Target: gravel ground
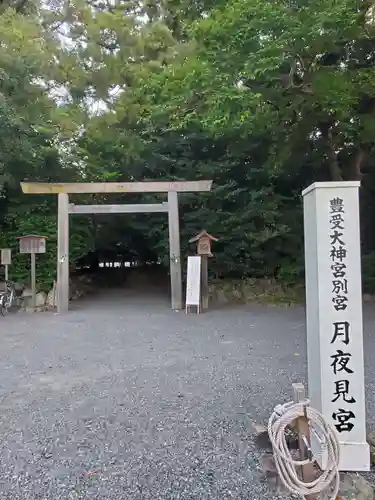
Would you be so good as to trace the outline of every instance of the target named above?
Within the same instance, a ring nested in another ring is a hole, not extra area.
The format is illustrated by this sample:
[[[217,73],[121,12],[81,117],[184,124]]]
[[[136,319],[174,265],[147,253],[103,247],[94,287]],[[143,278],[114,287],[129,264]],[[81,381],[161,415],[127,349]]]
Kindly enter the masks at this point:
[[[124,295],[115,294],[82,303],[67,314],[12,314],[0,319],[1,343],[0,358],[0,438],[2,445],[0,457],[0,499],[19,500],[99,499],[154,500],[267,500],[280,497],[270,493],[259,468],[260,452],[252,441],[252,423],[265,421],[276,403],[291,399],[291,382],[305,380],[306,363],[305,352],[304,311],[300,308],[281,309],[247,306],[211,311],[201,316],[172,312],[165,297]],[[375,351],[375,310],[366,311],[366,327],[367,407],[370,427],[375,428],[375,379],[371,364]]]

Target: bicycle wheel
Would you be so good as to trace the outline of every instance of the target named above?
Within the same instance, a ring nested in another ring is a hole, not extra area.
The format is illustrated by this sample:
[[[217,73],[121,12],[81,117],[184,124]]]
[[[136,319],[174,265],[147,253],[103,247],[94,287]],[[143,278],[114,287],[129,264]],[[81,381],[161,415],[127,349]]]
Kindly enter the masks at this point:
[[[5,306],[5,297],[4,294],[1,298],[0,296],[0,312],[1,316],[5,316],[7,312],[8,312],[6,307]]]
[[[0,297],[0,313],[3,317],[4,316],[8,313],[6,305],[7,299],[7,298],[6,294],[5,294]]]

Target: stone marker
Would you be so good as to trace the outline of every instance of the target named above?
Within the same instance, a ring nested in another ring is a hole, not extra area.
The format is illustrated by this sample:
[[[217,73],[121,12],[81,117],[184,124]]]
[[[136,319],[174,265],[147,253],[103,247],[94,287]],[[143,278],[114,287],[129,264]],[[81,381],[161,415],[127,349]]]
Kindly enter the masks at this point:
[[[370,466],[369,446],[366,441],[364,379],[361,268],[359,226],[359,182],[329,182],[313,184],[302,193],[304,198],[305,261],[308,359],[308,376],[309,398],[312,406],[322,413],[327,421],[336,429],[341,447],[340,471],[368,471]],[[313,450],[316,454],[321,445],[311,432]],[[321,467],[325,468],[326,457],[322,457]]]

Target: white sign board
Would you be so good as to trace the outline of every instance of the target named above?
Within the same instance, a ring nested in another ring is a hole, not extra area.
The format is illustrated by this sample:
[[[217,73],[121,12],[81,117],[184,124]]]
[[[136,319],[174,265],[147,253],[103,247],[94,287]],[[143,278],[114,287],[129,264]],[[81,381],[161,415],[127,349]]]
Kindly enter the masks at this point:
[[[187,271],[187,277],[186,300],[186,306],[200,306],[200,299],[201,277],[201,256],[188,256]]]
[[[28,253],[28,254],[32,253],[37,254],[46,252],[46,240],[44,237],[34,236],[27,236],[19,238],[20,249],[20,253]]]
[[[1,249],[1,264],[4,265],[11,265],[11,249]]]
[[[313,184],[303,192],[304,200],[305,263],[308,360],[308,377],[309,397],[311,405],[322,413],[325,418],[337,432],[341,450],[340,471],[366,471],[370,469],[370,455],[366,437],[363,346],[361,267],[359,225],[359,182],[330,182]],[[321,445],[314,442],[312,433],[313,451]],[[321,466],[325,467],[324,458]]]

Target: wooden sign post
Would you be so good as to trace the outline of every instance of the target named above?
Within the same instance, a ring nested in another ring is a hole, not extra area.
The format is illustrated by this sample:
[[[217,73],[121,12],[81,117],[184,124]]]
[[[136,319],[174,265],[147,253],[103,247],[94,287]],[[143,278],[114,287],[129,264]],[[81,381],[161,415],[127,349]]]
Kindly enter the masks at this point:
[[[341,471],[368,471],[370,467],[369,446],[366,441],[365,402],[363,345],[362,304],[359,204],[359,182],[317,182],[303,191],[304,211],[306,294],[308,373],[309,399],[312,407],[321,412],[329,424],[336,430],[340,444],[340,463],[339,467]],[[313,433],[311,439],[312,448],[320,449],[320,443],[315,443]],[[322,456],[321,468],[326,469],[326,459]]]
[[[197,314],[201,313],[200,312],[200,304],[201,282],[201,256],[188,256],[187,278],[186,297],[186,302],[185,311],[187,315],[189,308],[195,306],[197,310]]]
[[[8,281],[9,277],[8,270],[8,266],[11,265],[11,249],[1,249],[1,265],[4,265],[5,267],[5,281]]]
[[[296,424],[298,436],[298,440],[299,458],[301,461],[306,459],[309,455],[311,443],[310,430],[308,418],[303,417],[297,418]],[[305,386],[301,383],[292,383],[293,393],[293,399],[294,403],[306,403],[307,405]],[[302,466],[301,474],[302,480],[306,483],[313,482],[316,478],[314,463],[311,459],[311,462]],[[306,500],[317,500],[317,496],[314,494],[304,496]]]
[[[212,257],[213,255],[211,252],[211,242],[219,240],[208,233],[203,229],[199,234],[189,240],[189,243],[197,242],[197,253],[201,258],[201,300],[202,310],[208,310],[209,297],[208,276],[208,257]]]
[[[27,235],[16,238],[19,240],[20,249],[20,253],[27,253],[31,255],[31,279],[32,301],[32,305],[35,309],[36,305],[36,254],[45,253],[46,249],[46,238],[42,236],[36,235]]]

